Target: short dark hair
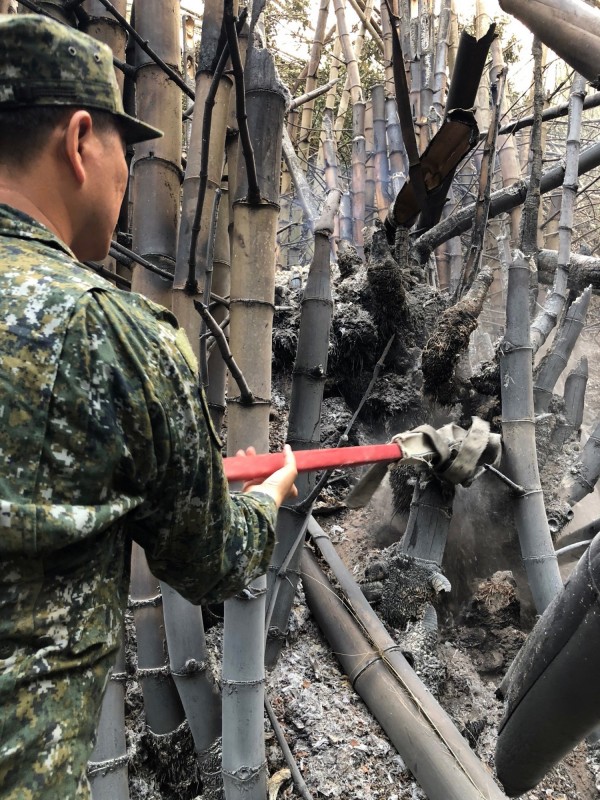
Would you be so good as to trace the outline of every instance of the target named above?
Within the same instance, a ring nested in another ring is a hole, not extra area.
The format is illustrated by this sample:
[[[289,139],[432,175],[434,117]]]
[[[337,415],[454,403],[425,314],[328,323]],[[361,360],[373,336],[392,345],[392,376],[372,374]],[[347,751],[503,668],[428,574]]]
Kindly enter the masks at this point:
[[[33,106],[25,108],[19,108],[10,110],[0,109],[0,166],[23,168],[36,158],[48,137],[55,128],[66,120],[77,109],[69,106]],[[118,122],[109,112],[93,109],[88,109],[92,117],[95,131],[101,134],[110,130],[119,130]]]

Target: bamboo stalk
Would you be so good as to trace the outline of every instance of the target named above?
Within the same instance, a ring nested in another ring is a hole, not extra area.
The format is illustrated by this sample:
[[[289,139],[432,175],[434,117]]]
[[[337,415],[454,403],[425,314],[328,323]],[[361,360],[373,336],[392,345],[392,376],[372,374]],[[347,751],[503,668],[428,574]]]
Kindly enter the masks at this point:
[[[534,113],[535,121],[532,127],[530,148],[531,154],[531,166],[528,191],[523,206],[520,232],[519,236],[520,248],[526,258],[532,257],[537,251],[537,225],[540,201],[540,186],[542,166],[542,132],[541,115],[543,108],[542,49],[542,44],[540,40],[534,37],[532,47],[534,79],[533,87],[534,97]]]
[[[221,733],[221,696],[208,665],[208,653],[205,639],[201,608],[190,603],[167,584],[160,583],[170,668],[192,734],[202,776],[204,793],[207,798],[219,791],[222,786],[220,772],[213,769],[215,757],[213,748]]]
[[[588,359],[583,355],[573,370],[570,371],[566,379],[563,396],[564,406],[564,423],[559,417],[551,440],[561,448],[566,440],[574,434],[579,434],[582,424],[586,390],[589,373],[588,368]]]
[[[420,0],[419,4],[420,10],[419,16],[420,38],[420,68],[421,72],[420,93],[421,126],[420,131],[420,148],[422,153],[429,143],[433,133],[429,123],[433,107],[434,87],[434,19],[433,0]]]
[[[441,567],[453,511],[455,488],[452,484],[442,482],[436,477],[425,474],[418,476],[413,493],[408,521],[401,545],[403,551],[412,557],[432,562]]]
[[[386,139],[385,97],[383,84],[375,84],[372,88],[373,118],[374,150],[375,192],[375,204],[380,219],[384,220],[390,201],[390,179]]]
[[[533,124],[534,116],[524,116],[513,122],[504,125],[499,132],[501,134],[513,134],[524,128],[529,127]],[[568,102],[544,109],[542,113],[542,121],[547,121],[559,118],[568,114],[571,103]],[[583,102],[583,110],[594,108],[600,106],[600,91],[586,96]]]
[[[351,192],[353,227],[353,240],[358,254],[361,258],[364,254],[363,247],[364,242],[363,235],[363,230],[365,222],[365,208],[366,148],[364,131],[365,127],[365,102],[355,102],[353,106],[352,178],[351,185]]]
[[[138,48],[136,52],[136,93],[137,111],[141,118],[163,131],[165,135],[159,140],[137,144],[132,165],[132,246],[143,258],[169,273],[174,273],[179,219],[179,195],[182,176],[181,165],[182,129],[180,118],[181,108],[181,92],[150,56]],[[160,0],[136,0],[138,33],[145,39],[152,39],[158,56],[174,70],[179,70],[180,55],[179,2],[174,0],[165,3]],[[147,270],[135,267],[132,278],[132,289],[165,306],[170,307],[172,283]]]
[[[467,257],[459,281],[455,297],[460,298],[471,285],[479,270],[483,249],[491,196],[491,189],[496,153],[496,139],[500,116],[501,100],[504,91],[505,73],[503,69],[496,77],[492,89],[493,111],[488,120],[489,127],[484,146],[481,162],[478,194],[475,206],[475,218],[473,223],[471,241]]]
[[[353,239],[353,234],[352,215],[350,194],[346,192],[342,194],[340,205],[340,241],[344,242],[352,243]]]
[[[576,471],[564,478],[561,484],[562,493],[567,503],[572,507],[587,495],[593,491],[600,475],[600,422],[596,421],[594,428],[582,450],[579,456]]]
[[[337,657],[354,688],[374,714],[430,800],[499,800],[504,797],[485,766],[480,762],[456,729],[448,716],[414,673],[366,600],[353,578],[316,522],[311,517],[309,531],[334,574],[345,597],[340,599],[309,551],[305,549],[302,561],[303,583],[309,607],[330,642]]]
[[[571,95],[571,109],[567,134],[564,177],[559,228],[559,245],[557,265],[552,290],[547,298],[543,308],[533,322],[531,328],[531,338],[534,355],[547,338],[550,332],[554,327],[566,303],[574,209],[578,187],[577,178],[577,166],[580,152],[582,108],[585,91],[585,79],[576,75],[573,83]]]
[[[600,14],[597,9],[588,5],[581,0],[533,0],[524,4],[518,0],[501,0],[500,4],[502,9],[514,15],[548,46],[589,81],[595,83],[598,79],[598,60],[600,53]]]
[[[451,10],[451,0],[443,0],[443,5],[440,12],[438,28],[437,43],[435,53],[434,80],[434,89],[432,101],[437,119],[441,122],[445,112],[445,101],[447,85],[447,70],[449,45]],[[432,132],[434,135],[439,125],[437,121]]]
[[[474,204],[469,204],[436,225],[420,236],[414,241],[412,251],[413,257],[421,264],[426,263],[432,251],[441,244],[451,238],[465,232],[471,227],[473,219]],[[527,183],[524,179],[517,183],[492,193],[488,217],[489,219],[509,211],[522,203],[527,191]],[[578,175],[584,174],[600,164],[600,144],[592,145],[581,152],[578,167]],[[560,165],[546,171],[542,176],[540,184],[540,192],[544,194],[558,187],[562,182],[564,175],[564,167]]]
[[[389,176],[390,184],[389,190],[391,197],[395,197],[407,181],[408,167],[408,160],[398,113],[396,102],[393,96],[385,100],[386,126],[386,133],[388,145],[390,172]]]
[[[374,144],[373,111],[372,100],[367,100],[365,110],[365,224],[371,224],[375,211],[375,179],[374,156]]]
[[[320,447],[320,426],[322,399],[326,380],[330,329],[333,308],[330,265],[331,255],[330,238],[333,232],[333,220],[339,205],[341,193],[337,188],[328,195],[322,215],[315,224],[315,247],[303,296],[297,350],[292,379],[287,439],[293,450],[314,449]],[[278,515],[276,543],[267,580],[268,592],[267,602],[270,607],[275,593],[276,598],[267,635],[266,666],[273,667],[284,643],[289,616],[299,577],[298,570],[303,537],[298,541],[300,532],[305,526],[305,514],[298,514],[297,507],[284,504]],[[314,488],[316,477],[314,471],[299,474],[296,483],[298,493],[297,504],[301,504]],[[286,571],[282,574],[281,565],[291,553]]]
[[[497,136],[496,149],[500,166],[503,187],[512,185],[521,178],[521,170],[514,135],[501,128]],[[506,69],[500,37],[494,39],[491,45],[492,62],[494,70],[502,70]],[[514,244],[517,242],[521,219],[521,207],[516,207],[510,212],[511,224],[511,238]],[[505,117],[508,112],[508,92],[503,92],[501,100],[501,119]]]
[[[458,16],[456,8],[456,0],[451,0],[450,5],[450,23],[449,32],[448,55],[449,79],[452,80],[456,60],[456,56],[458,51],[459,39]]]
[[[86,0],[82,6],[88,15],[82,28],[89,35],[110,46],[114,56],[123,63],[126,57],[125,53],[127,36],[126,32],[122,27],[98,0]],[[122,71],[116,68],[115,70],[117,81],[122,93],[123,89],[124,75]],[[120,0],[114,5],[123,16],[126,12],[126,0]]]
[[[184,176],[181,207],[181,220],[178,237],[172,299],[172,307],[181,325],[185,328],[194,352],[198,354],[201,321],[193,302],[194,294],[189,284],[189,266],[192,232],[202,178],[201,171],[203,148],[203,125],[206,102],[209,98],[216,64],[223,13],[221,1],[217,0],[209,0],[205,3],[195,92],[196,96],[187,162]],[[212,216],[215,195],[220,189],[222,176],[228,115],[229,97],[233,85],[228,75],[222,75],[219,80],[212,112],[207,164],[206,191],[199,227],[201,232],[196,249],[198,264],[204,267],[210,243],[213,239]],[[198,269],[195,276],[198,281],[203,275]]]
[[[588,287],[570,306],[557,332],[551,348],[541,361],[537,371],[534,388],[535,408],[536,412],[540,413],[548,410],[554,388],[558,379],[565,368],[578,338],[584,326],[591,295],[591,287]]]
[[[337,79],[329,82],[293,99],[289,106],[289,111],[292,111],[300,106],[304,105],[310,101],[315,99],[328,92],[337,83]]]
[[[305,93],[310,94],[316,87],[318,70],[322,54],[330,0],[320,0],[315,28],[315,32],[307,67]],[[297,139],[299,152],[304,163],[308,162],[313,121],[314,109],[314,99],[311,99],[303,105]],[[337,80],[337,75],[333,76],[330,73],[329,80],[330,88],[334,87]]]
[[[488,70],[484,70],[478,87],[475,114],[479,129],[487,131],[490,127],[492,114],[490,107],[490,83]],[[476,0],[475,7],[475,37],[478,39],[485,35],[489,28],[492,20],[488,6],[487,0]]]
[[[115,663],[110,672],[108,683],[102,703],[101,712],[96,734],[96,741],[87,766],[87,775],[90,782],[93,800],[129,800],[128,771],[128,760],[125,730],[125,689],[126,677],[125,645],[124,640],[119,649]]]
[[[383,60],[385,80],[384,82],[385,92],[385,98],[393,98],[395,94],[393,67],[392,42],[392,26],[385,5],[385,0],[381,0],[380,4],[381,14],[382,41],[383,43]]]
[[[224,298],[229,296],[230,290],[230,270],[231,266],[230,245],[228,228],[229,224],[229,207],[228,190],[223,183],[221,190],[223,194],[220,206],[216,232],[214,249],[212,286],[213,292]],[[206,389],[207,402],[213,423],[216,430],[220,432],[225,410],[225,391],[227,375],[227,367],[220,352],[217,347],[211,353],[208,362],[208,385]],[[228,316],[228,307],[223,303],[219,303],[213,312],[213,316],[218,325],[222,324]]]
[[[149,729],[155,735],[171,734],[178,729],[185,719],[184,711],[168,665],[165,661],[165,642],[163,638],[164,622],[159,582],[149,571],[145,555],[141,547],[134,543],[132,549],[130,600],[135,620],[138,662],[136,675],[142,689],[146,722]]]
[[[305,176],[299,159],[295,152],[294,148],[286,128],[283,129],[282,150],[285,162],[292,179],[296,192],[298,198],[304,212],[305,218],[312,233],[315,220],[318,215],[317,209],[312,193]]]
[[[529,266],[522,253],[517,252],[509,268],[506,325],[506,332],[500,347],[500,356],[504,465],[507,476],[524,488],[524,493],[514,498],[513,507],[523,560],[536,609],[540,614],[561,589],[562,583],[546,516],[538,469],[536,449],[530,340],[529,335]]]
[[[269,50],[252,48],[248,52],[246,67],[246,109],[249,131],[254,151],[262,201],[255,206],[249,203],[247,166],[244,160],[239,161],[233,210],[230,345],[242,370],[247,376],[255,401],[251,406],[242,406],[236,386],[230,380],[227,399],[228,415],[228,452],[253,444],[259,452],[267,452],[271,385],[271,344],[282,131],[286,99]],[[263,718],[264,676],[264,630],[266,578],[260,578],[241,594],[225,603],[223,674],[223,776],[227,800],[265,800],[267,782]]]

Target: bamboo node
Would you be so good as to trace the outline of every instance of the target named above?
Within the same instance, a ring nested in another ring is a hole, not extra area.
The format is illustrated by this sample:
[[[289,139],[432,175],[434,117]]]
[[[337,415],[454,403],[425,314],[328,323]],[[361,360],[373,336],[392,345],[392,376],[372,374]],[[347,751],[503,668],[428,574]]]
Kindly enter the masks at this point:
[[[178,677],[185,677],[202,672],[206,671],[208,665],[206,661],[199,661],[191,657],[190,659],[186,660],[181,669],[177,671],[171,670],[171,675]]]
[[[135,611],[139,609],[151,607],[157,607],[162,604],[162,596],[160,593],[152,597],[140,599],[134,599],[131,597],[129,597],[128,604],[128,608]]]
[[[141,679],[150,678],[167,678],[171,676],[171,671],[169,665],[165,665],[161,667],[151,668],[137,668],[136,672],[136,676]]]
[[[99,774],[105,775],[109,772],[115,771],[121,767],[128,764],[129,758],[127,754],[111,759],[99,762],[88,761],[87,766],[86,773],[89,778]]]

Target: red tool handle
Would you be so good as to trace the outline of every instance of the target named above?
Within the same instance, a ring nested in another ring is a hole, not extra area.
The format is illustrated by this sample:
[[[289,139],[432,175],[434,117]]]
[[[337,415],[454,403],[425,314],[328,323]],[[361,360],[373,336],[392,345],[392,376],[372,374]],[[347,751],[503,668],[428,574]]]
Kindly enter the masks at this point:
[[[400,445],[395,443],[386,444],[336,448],[295,451],[296,464],[299,472],[331,468],[343,466],[355,466],[379,462],[391,462],[400,460],[403,456]],[[284,458],[283,453],[275,453],[252,456],[238,456],[228,457],[224,459],[225,474],[229,482],[240,481],[246,481],[265,478],[284,465]]]

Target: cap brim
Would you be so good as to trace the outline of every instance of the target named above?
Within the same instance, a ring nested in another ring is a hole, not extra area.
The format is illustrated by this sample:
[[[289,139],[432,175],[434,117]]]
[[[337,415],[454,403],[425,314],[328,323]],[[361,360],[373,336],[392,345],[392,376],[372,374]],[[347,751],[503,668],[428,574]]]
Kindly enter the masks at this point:
[[[126,114],[115,114],[121,124],[124,137],[127,144],[133,144],[162,137],[164,135],[162,131]]]

